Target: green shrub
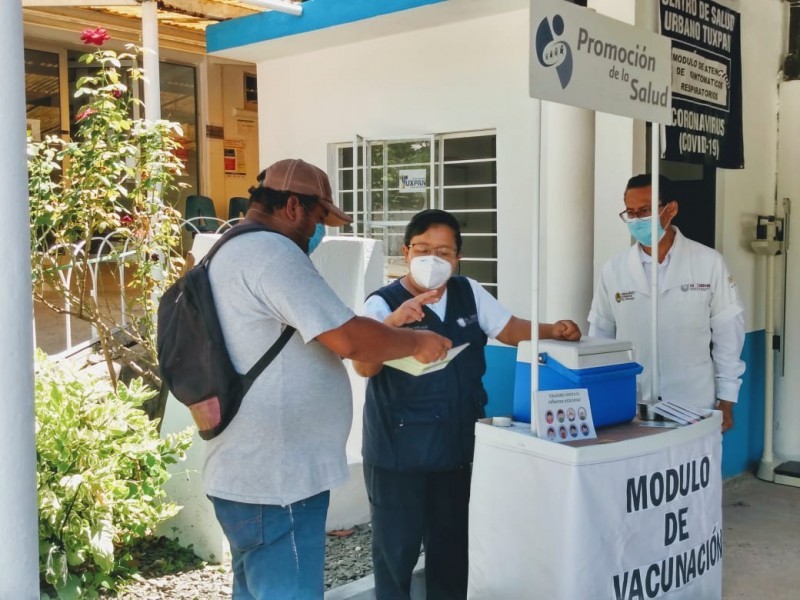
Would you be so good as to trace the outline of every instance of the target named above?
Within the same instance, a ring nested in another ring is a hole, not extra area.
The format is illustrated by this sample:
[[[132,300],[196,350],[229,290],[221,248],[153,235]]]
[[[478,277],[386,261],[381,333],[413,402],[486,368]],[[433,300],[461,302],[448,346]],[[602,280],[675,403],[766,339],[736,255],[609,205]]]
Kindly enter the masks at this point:
[[[115,589],[117,581],[130,574],[126,549],[135,541],[151,534],[155,525],[177,513],[180,508],[166,499],[163,484],[168,478],[167,466],[181,460],[191,441],[191,431],[161,439],[155,425],[139,407],[153,392],[136,379],[127,386],[120,383],[114,391],[107,379],[72,369],[64,363],[55,363],[38,351],[36,358],[36,379],[35,384],[39,519],[40,572],[45,582],[55,588],[60,598],[84,598],[96,596],[99,589]]]

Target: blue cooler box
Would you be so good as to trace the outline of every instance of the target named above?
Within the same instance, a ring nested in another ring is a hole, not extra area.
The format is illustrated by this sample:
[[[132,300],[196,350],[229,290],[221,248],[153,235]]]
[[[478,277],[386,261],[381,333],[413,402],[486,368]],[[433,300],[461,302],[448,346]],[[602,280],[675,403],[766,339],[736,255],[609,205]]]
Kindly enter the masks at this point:
[[[539,390],[552,390],[586,388],[588,392],[594,425],[600,427],[628,422],[635,418],[637,405],[637,388],[636,377],[644,368],[633,360],[633,351],[631,342],[586,337],[577,342],[545,340],[539,342]],[[523,342],[519,345],[515,378],[513,412],[514,421],[531,423],[531,342]]]

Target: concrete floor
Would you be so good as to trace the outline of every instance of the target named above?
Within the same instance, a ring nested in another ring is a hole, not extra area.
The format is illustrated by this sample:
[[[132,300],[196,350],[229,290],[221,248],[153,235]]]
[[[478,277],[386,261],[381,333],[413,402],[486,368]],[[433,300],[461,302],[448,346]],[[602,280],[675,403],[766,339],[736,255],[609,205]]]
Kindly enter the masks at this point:
[[[723,489],[724,556],[723,565],[723,600],[792,600],[800,598],[800,488],[764,482],[749,474],[744,474],[725,482]]]

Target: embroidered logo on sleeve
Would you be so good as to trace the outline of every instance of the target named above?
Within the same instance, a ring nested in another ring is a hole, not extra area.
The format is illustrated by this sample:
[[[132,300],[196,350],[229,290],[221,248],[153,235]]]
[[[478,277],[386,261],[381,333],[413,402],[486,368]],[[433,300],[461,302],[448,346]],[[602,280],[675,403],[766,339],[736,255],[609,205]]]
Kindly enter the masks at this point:
[[[635,300],[635,291],[625,291],[623,292],[616,292],[615,297],[616,303],[620,303],[624,301]]]

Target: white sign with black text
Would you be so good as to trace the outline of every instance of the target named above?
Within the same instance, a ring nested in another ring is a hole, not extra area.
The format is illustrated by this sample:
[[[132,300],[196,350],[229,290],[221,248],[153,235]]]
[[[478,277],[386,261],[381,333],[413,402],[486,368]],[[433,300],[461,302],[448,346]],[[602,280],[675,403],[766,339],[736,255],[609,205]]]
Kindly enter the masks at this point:
[[[520,426],[507,429],[478,425],[477,429],[470,501],[469,544],[470,551],[469,598],[546,598],[550,600],[650,600],[658,598],[673,600],[721,599],[722,593],[723,542],[720,415],[716,414],[698,423],[646,435],[635,434],[638,426],[630,424],[617,429],[617,438],[601,430],[601,443],[578,446],[547,443]]]
[[[529,67],[531,97],[666,124],[672,123],[671,102],[671,43],[669,39],[656,33],[635,27],[562,0],[531,0],[530,19],[531,26]]]
[[[424,169],[399,169],[399,189],[401,192],[422,193],[426,193],[427,183],[427,171]]]

